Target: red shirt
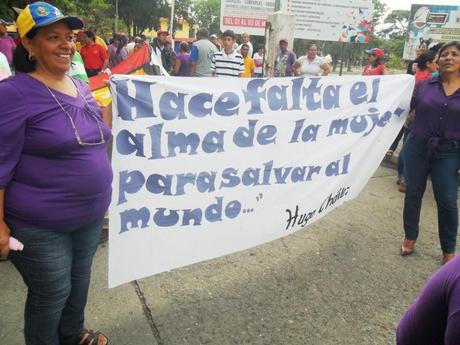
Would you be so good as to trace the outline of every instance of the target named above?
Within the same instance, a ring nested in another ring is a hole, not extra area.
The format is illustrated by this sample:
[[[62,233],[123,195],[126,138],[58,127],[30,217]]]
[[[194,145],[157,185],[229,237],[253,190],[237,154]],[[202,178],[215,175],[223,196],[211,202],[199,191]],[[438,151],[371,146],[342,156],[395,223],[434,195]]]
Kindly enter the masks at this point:
[[[82,57],[84,62],[84,66],[86,70],[101,70],[105,62],[108,58],[108,54],[106,50],[102,46],[98,44],[93,44],[90,46],[86,46],[86,45],[81,48],[80,53]]]
[[[422,71],[421,72],[420,70],[416,72],[415,77],[416,82],[432,77],[431,73]]]
[[[381,64],[374,68],[371,67],[371,65],[367,65],[364,69],[363,74],[364,76],[375,75],[383,75],[385,71],[385,65]]]

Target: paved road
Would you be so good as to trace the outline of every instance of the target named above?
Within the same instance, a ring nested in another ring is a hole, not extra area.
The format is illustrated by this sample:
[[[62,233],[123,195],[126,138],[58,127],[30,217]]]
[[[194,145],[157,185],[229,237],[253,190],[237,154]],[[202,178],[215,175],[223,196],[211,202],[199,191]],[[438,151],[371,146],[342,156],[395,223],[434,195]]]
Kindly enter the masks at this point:
[[[439,267],[440,251],[437,237],[435,209],[431,187],[427,190],[422,211],[421,236],[416,253],[411,257],[402,258],[397,254],[402,236],[402,213],[403,195],[397,191],[395,170],[381,166],[358,198],[346,204],[307,228],[285,238],[239,253],[183,268],[111,289],[107,289],[107,245],[100,246],[95,257],[94,270],[87,315],[87,326],[104,331],[110,338],[112,345],[180,345],[217,344],[285,345],[330,344],[351,345],[394,344],[394,329],[403,312],[412,301],[428,277]],[[23,344],[22,333],[22,310],[26,292],[20,277],[9,262],[0,262],[0,344],[13,345]]]

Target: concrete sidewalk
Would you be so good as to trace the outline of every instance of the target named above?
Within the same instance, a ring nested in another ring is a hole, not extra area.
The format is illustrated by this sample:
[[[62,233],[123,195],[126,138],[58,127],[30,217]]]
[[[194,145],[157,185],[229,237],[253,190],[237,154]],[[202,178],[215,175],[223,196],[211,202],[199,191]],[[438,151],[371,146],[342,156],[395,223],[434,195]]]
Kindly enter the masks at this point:
[[[287,237],[249,250],[161,274],[112,289],[107,289],[107,245],[100,245],[95,258],[93,276],[87,312],[87,326],[107,333],[111,345],[135,345],[158,344],[168,345],[229,344],[261,344],[280,345],[333,344],[348,345],[395,344],[395,326],[426,280],[438,268],[441,253],[437,233],[436,210],[430,185],[427,190],[422,211],[420,239],[414,256],[402,258],[399,254],[399,246],[403,237],[402,224],[403,194],[398,192],[396,184],[396,170],[381,166],[359,197],[336,210],[329,215],[305,229]],[[23,344],[22,317],[26,291],[20,277],[10,262],[0,262],[0,289],[1,293],[0,344],[13,345]]]

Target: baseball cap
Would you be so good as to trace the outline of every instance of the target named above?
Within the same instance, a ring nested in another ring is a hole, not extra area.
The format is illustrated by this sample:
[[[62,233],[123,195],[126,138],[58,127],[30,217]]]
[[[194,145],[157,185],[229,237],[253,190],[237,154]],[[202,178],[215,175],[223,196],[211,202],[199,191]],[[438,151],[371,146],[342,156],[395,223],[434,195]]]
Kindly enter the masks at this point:
[[[49,3],[43,2],[34,2],[34,3],[27,5],[17,18],[16,23],[18,30],[19,36],[23,37],[34,28],[46,26],[61,20],[65,21],[71,30],[79,29],[83,28],[84,24],[82,20],[75,16],[64,16],[60,10]]]
[[[374,55],[380,58],[383,58],[385,55],[383,51],[384,50],[382,50],[378,48],[373,48],[369,50],[364,51],[368,54],[373,55]]]
[[[168,35],[169,33],[169,31],[164,29],[161,29],[157,30],[157,36],[161,35],[159,34],[164,34]]]
[[[210,34],[210,38],[217,38],[217,35],[216,34],[212,34],[211,36]]]

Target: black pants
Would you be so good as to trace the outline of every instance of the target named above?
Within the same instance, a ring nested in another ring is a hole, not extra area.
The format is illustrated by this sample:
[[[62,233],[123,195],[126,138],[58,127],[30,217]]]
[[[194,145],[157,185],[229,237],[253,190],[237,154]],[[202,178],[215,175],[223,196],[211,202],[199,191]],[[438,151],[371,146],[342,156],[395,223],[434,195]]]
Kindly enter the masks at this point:
[[[87,69],[86,72],[89,78],[90,77],[95,76],[102,70],[100,69]]]

